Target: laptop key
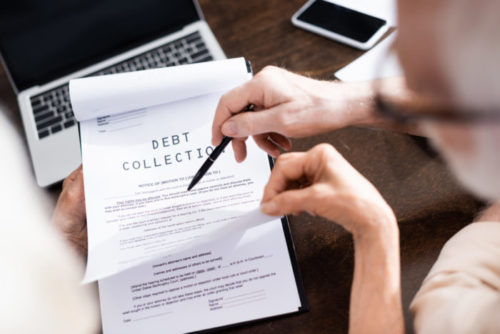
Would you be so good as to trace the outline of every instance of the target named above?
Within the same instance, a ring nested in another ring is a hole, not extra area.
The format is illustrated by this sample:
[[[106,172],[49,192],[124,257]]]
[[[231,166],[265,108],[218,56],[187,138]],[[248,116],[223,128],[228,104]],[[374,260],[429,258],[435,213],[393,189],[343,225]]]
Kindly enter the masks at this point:
[[[51,111],[45,113],[39,114],[35,117],[35,122],[38,123],[44,120],[54,116],[54,113]]]
[[[42,103],[41,99],[31,99],[31,101],[30,101],[33,108],[37,107],[38,106]]]
[[[70,121],[66,121],[63,125],[64,125],[64,128],[68,128],[74,125],[75,125],[75,121],[73,120],[68,120]]]
[[[60,116],[53,118],[46,121],[42,123],[37,124],[37,130],[41,130],[45,128],[49,127],[58,123],[62,121],[62,117]]]
[[[209,55],[209,56],[199,59],[196,59],[195,63],[196,62],[202,62],[209,61],[213,60],[213,57]]]
[[[39,139],[41,139],[48,136],[50,134],[49,130],[46,130],[38,132]]]
[[[196,43],[194,42],[201,41],[201,36],[198,34],[194,34],[192,35],[187,38],[186,37],[186,42],[189,44]]]
[[[201,50],[195,53],[191,54],[191,58],[194,59],[196,59],[204,56],[209,54],[208,50],[206,49],[202,49],[204,50]]]
[[[58,132],[62,130],[62,126],[58,124],[58,125],[53,126],[51,129],[51,133],[53,134]]]
[[[38,114],[42,112],[48,111],[49,109],[48,105],[38,105],[40,106],[33,107],[33,110],[34,114]]]

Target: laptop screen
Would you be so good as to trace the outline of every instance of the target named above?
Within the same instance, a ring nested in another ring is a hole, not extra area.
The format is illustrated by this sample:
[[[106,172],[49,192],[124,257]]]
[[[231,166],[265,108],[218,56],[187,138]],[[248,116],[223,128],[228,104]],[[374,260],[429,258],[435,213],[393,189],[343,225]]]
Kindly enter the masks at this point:
[[[200,19],[193,0],[17,0],[15,1],[0,1],[0,51],[9,70],[17,89],[21,91],[32,86],[45,83],[120,53],[126,50],[153,40]]]

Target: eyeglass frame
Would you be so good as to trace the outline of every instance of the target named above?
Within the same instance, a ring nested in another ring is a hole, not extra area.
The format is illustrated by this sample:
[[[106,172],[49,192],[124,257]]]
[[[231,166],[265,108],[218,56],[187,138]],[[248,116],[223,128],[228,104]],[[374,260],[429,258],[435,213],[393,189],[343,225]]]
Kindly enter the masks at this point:
[[[396,122],[405,124],[415,122],[429,121],[442,123],[469,124],[481,124],[495,122],[500,123],[500,111],[496,110],[490,111],[482,111],[468,112],[458,109],[437,108],[433,110],[422,113],[405,113],[401,111],[401,106],[397,106],[389,101],[389,99],[385,98],[381,92],[380,78],[373,81],[373,90],[375,94],[373,101],[375,111],[382,116],[391,119]],[[380,74],[383,68],[382,66],[389,57],[390,53],[394,51],[394,43],[389,49],[385,57],[381,58],[377,73]],[[382,77],[378,75],[375,77]]]

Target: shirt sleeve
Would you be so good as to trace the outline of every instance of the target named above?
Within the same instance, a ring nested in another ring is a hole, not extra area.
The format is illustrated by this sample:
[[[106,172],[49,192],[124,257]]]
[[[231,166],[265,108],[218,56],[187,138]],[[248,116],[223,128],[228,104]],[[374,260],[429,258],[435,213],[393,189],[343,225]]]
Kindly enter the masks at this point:
[[[447,242],[441,252],[438,259],[432,268],[410,306],[411,311],[414,315],[414,324],[416,333],[422,334],[447,333],[472,333],[476,334],[491,333],[500,333],[500,222],[477,222],[469,225],[460,231]]]

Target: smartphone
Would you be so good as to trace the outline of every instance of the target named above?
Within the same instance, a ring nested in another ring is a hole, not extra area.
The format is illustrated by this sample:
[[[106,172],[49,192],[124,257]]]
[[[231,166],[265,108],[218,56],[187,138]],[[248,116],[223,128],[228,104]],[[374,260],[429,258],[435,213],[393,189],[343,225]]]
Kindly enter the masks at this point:
[[[296,26],[331,39],[338,41],[359,49],[366,50],[372,47],[384,34],[388,29],[388,24],[386,20],[366,14],[341,6],[330,1],[320,0],[310,0],[292,16],[292,23]]]

